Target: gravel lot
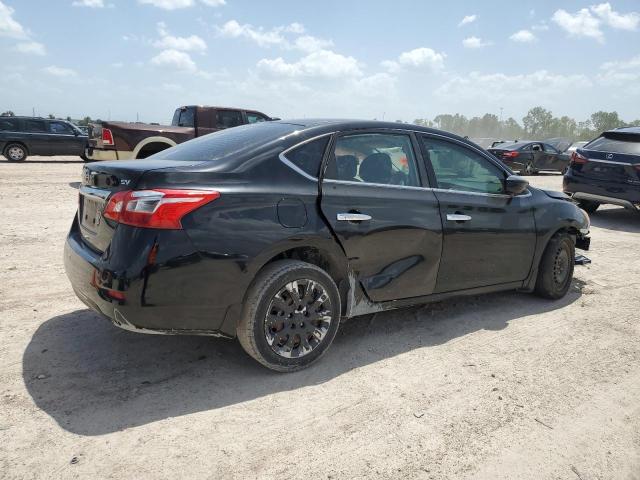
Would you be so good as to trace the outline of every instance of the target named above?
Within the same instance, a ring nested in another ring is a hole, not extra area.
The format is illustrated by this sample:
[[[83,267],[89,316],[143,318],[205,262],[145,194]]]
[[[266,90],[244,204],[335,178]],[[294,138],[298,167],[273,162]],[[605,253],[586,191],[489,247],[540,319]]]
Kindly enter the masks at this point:
[[[0,160],[0,339],[0,478],[343,478],[640,479],[640,215],[617,208],[605,208],[593,215],[591,267],[579,267],[568,297],[554,303],[525,294],[504,293],[445,302],[353,320],[342,326],[333,347],[317,366],[287,376],[268,371],[249,358],[236,342],[212,338],[149,336],[121,331],[87,310],[72,292],[63,270],[61,249],[74,212],[82,162],[73,158],[33,159],[21,165]],[[561,189],[560,175],[531,177],[535,185]]]

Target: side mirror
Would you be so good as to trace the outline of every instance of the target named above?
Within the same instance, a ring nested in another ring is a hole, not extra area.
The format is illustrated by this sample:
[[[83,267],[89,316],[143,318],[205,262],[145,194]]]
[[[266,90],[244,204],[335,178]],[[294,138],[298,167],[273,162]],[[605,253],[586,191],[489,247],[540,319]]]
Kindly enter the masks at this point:
[[[508,194],[513,195],[518,195],[524,192],[527,188],[529,184],[528,180],[520,176],[516,175],[510,175],[505,182],[505,189]]]

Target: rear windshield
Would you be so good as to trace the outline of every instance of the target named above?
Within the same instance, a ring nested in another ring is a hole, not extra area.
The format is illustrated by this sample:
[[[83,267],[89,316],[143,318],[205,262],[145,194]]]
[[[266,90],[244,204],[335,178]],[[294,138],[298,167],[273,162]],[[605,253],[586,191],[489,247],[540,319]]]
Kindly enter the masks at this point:
[[[303,127],[298,125],[283,123],[263,122],[254,124],[245,125],[227,129],[203,136],[160,152],[151,157],[155,159],[186,161],[209,161],[221,159],[231,155],[241,155],[267,143],[293,132]]]
[[[614,135],[601,136],[585,146],[584,148],[588,150],[625,154],[640,155],[640,136],[634,136],[622,134],[612,134]]]
[[[182,107],[177,109],[176,108],[172,121],[172,126],[191,127],[195,126],[195,107]]]

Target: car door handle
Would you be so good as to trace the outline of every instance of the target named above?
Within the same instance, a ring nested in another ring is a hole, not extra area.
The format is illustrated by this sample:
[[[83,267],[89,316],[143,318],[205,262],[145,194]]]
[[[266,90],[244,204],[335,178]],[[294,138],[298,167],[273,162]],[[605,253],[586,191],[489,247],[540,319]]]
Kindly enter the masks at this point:
[[[453,213],[455,214],[447,214],[447,220],[449,221],[464,222],[469,221],[473,218],[472,217],[468,215]]]
[[[351,222],[367,221],[373,219],[370,215],[358,213],[337,213],[337,221],[353,221]]]

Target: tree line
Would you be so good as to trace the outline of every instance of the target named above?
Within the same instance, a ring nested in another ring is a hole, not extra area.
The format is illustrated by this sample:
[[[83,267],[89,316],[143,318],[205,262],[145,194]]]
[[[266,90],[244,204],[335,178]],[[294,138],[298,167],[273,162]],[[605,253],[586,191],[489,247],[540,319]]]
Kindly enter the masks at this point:
[[[69,115],[65,118],[57,117],[53,114],[49,114],[46,118],[52,119],[65,120],[81,126],[86,126],[90,123],[94,122],[99,124],[101,121],[100,119],[92,120],[91,117],[87,116],[81,119],[72,119]],[[0,117],[10,117],[15,116],[15,112],[8,110],[0,113]]]
[[[585,121],[577,121],[569,116],[555,117],[551,111],[539,106],[529,110],[520,123],[512,117],[502,121],[494,114],[487,113],[481,117],[468,118],[461,114],[442,114],[437,116],[432,120],[422,118],[413,120],[414,124],[443,130],[472,138],[494,138],[508,140],[519,139],[542,140],[550,138],[561,137],[576,141],[581,140],[590,140],[598,136],[601,132],[624,126],[640,126],[640,119],[629,122],[622,120],[616,112],[599,111],[594,113]]]

